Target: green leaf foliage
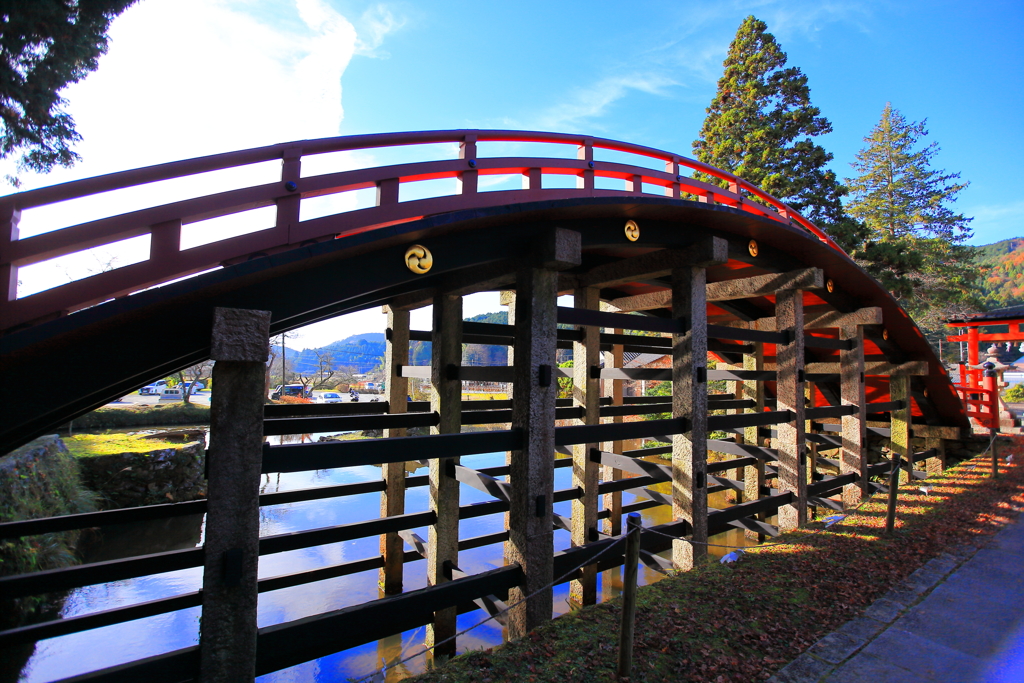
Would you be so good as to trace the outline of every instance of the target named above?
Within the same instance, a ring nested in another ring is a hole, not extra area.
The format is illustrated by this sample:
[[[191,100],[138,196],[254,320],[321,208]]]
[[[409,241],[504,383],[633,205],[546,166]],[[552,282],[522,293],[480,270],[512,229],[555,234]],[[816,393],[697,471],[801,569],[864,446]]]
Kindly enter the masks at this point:
[[[57,165],[69,167],[80,158],[70,147],[80,140],[73,118],[64,109],[67,103],[60,93],[66,87],[81,80],[97,68],[99,55],[106,53],[109,23],[136,0],[2,0],[0,41],[0,114],[4,128],[0,132],[0,159],[19,154],[19,169],[47,172]]]
[[[764,22],[749,15],[740,26],[730,46],[716,94],[710,105],[699,137],[692,146],[698,160],[728,171],[754,184],[788,204],[827,232],[846,250],[854,248],[865,235],[864,228],[845,214],[841,199],[848,191],[825,166],[834,156],[811,139],[831,132],[831,124],[811,102],[807,78],[798,67],[786,67],[787,57]],[[696,178],[724,187],[727,181],[705,174],[696,174]]]
[[[952,205],[967,183],[959,182],[959,174],[933,169],[931,164],[939,149],[937,143],[923,144],[922,139],[928,134],[924,122],[910,122],[897,110],[886,104],[879,122],[865,139],[866,145],[857,155],[852,167],[859,175],[846,181],[853,196],[846,209],[853,217],[864,222],[870,232],[869,239],[852,255],[894,295],[930,337],[945,333],[941,323],[949,317],[974,310],[980,305],[977,288],[979,272],[973,260],[974,250],[965,243],[971,237],[970,218],[955,212]]]

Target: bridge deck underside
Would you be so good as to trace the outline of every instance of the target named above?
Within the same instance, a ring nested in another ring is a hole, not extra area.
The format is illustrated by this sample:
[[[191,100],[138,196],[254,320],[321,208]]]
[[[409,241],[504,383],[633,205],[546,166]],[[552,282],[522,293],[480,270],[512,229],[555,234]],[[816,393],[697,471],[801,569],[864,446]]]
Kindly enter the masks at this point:
[[[882,323],[865,327],[865,361],[893,367],[915,361],[927,365],[927,372],[914,377],[911,384],[912,412],[917,423],[967,427],[962,407],[943,368],[918,329],[887,292],[845,256],[800,230],[731,208],[681,200],[633,197],[623,200],[597,198],[542,202],[435,216],[266,256],[97,306],[0,337],[0,383],[18,398],[9,402],[0,427],[0,450],[7,451],[156,379],[206,359],[210,352],[210,332],[215,306],[272,311],[272,335],[339,315],[385,304],[408,307],[426,304],[439,292],[463,293],[516,287],[516,271],[534,258],[535,237],[557,227],[581,234],[583,264],[560,272],[559,289],[569,293],[584,283],[598,282],[601,299],[657,317],[671,316],[670,281],[664,268],[657,267],[659,254],[687,248],[711,236],[728,241],[728,262],[706,268],[708,284],[817,267],[830,286],[804,290],[805,319],[827,322],[805,331],[818,338],[838,338],[838,329],[827,325],[828,317],[874,307],[881,309]],[[708,325],[749,327],[752,322],[774,331],[775,296],[770,293],[707,303]],[[433,267],[427,274],[415,274],[405,266],[405,250],[417,242],[433,253]],[[813,392],[815,405],[838,405],[838,377],[821,377]],[[836,365],[840,351],[827,342],[808,344],[805,362]],[[867,400],[875,403],[889,401],[888,377],[867,375]],[[721,346],[712,349],[727,364],[742,364],[741,355]],[[630,241],[623,232],[627,219],[641,226],[638,241]],[[775,364],[775,344],[764,344],[766,368]],[[647,302],[637,309],[628,307],[646,296]],[[68,376],[80,378],[66,391]]]

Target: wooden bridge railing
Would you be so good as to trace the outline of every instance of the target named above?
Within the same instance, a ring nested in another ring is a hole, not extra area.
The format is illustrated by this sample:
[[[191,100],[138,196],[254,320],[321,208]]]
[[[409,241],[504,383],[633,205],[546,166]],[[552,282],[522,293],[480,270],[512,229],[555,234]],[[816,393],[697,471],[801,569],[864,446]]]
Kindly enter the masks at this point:
[[[563,134],[520,131],[457,130],[356,136],[294,142],[147,167],[0,197],[0,324],[3,330],[12,330],[206,270],[307,244],[451,211],[551,199],[643,195],[646,185],[671,198],[688,198],[732,207],[780,222],[799,226],[834,248],[840,250],[822,231],[783,203],[735,175],[683,156],[624,142]],[[112,213],[117,207],[116,191],[168,180],[241,167],[280,159],[282,167],[279,181],[197,197],[94,220],[22,238],[18,229],[23,212],[108,192]],[[150,236],[149,259],[26,296],[18,296],[18,272],[51,259],[141,236]],[[458,158],[303,176],[302,160],[326,153],[439,143],[458,145]],[[265,207],[277,207],[274,227],[185,249],[181,245],[182,226]],[[300,221],[303,201],[356,190],[376,188],[376,206]],[[478,153],[479,143],[555,143],[572,147],[574,158],[486,157]],[[402,201],[401,188],[405,184],[447,178],[457,180],[456,195]],[[522,190],[481,191],[479,178],[487,176],[512,175],[523,177]],[[594,158],[596,152],[636,154],[663,163],[664,170]],[[544,188],[543,176],[575,176],[577,188]],[[727,181],[727,189],[686,176],[695,171]],[[595,178],[622,180],[624,190],[599,189]]]

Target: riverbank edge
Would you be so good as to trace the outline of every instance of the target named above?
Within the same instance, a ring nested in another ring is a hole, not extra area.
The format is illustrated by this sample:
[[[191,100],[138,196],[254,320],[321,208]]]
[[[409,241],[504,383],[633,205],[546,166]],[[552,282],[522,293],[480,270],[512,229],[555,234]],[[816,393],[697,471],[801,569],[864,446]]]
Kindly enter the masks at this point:
[[[744,553],[736,564],[710,564],[639,589],[633,681],[764,681],[838,628],[861,617],[872,604],[927,563],[952,548],[977,546],[979,538],[995,533],[1016,516],[1016,507],[1024,502],[1024,467],[1002,462],[1000,479],[990,477],[991,458],[982,454],[922,483],[933,487],[929,493],[901,488],[896,534],[884,537],[885,496],[876,495],[827,532],[819,521]],[[614,600],[553,620],[519,641],[490,650],[467,653],[438,668],[407,680],[419,683],[462,683],[513,680],[535,683],[570,680],[615,681],[620,600]],[[1024,456],[1024,440],[1019,437],[1000,451],[1019,462]]]
[[[140,428],[200,424],[210,424],[209,406],[192,404],[185,405],[181,402],[167,405],[151,405],[112,407],[103,407],[83,415],[56,430],[63,435],[79,431],[93,431],[110,429]]]

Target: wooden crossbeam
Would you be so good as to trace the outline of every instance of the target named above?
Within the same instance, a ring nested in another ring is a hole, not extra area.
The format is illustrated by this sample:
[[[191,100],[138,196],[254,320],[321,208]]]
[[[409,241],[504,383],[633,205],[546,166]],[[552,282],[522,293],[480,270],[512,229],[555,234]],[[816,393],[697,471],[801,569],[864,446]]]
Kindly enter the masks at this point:
[[[510,500],[509,496],[510,488],[509,484],[471,468],[460,465],[453,465],[455,473],[455,477],[458,481],[506,502]]]
[[[736,491],[741,492],[745,489],[745,483],[737,480],[713,475],[709,475],[708,479],[717,484]]]
[[[641,548],[639,554],[640,559],[648,568],[661,574],[668,575],[673,568],[671,562],[651,552]]]
[[[620,454],[602,451],[598,451],[599,462],[604,465],[623,470],[636,474],[650,476],[658,481],[670,481],[672,477],[671,467]]]
[[[708,450],[740,456],[752,456],[764,461],[769,462],[777,460],[778,455],[776,450],[768,448],[745,444],[739,444],[732,441],[713,439],[708,439],[707,444]]]
[[[806,268],[783,273],[763,275],[711,283],[706,286],[707,298],[709,302],[749,298],[774,295],[777,291],[802,289],[800,290],[824,288],[824,276],[822,270],[815,268]]]
[[[805,321],[804,329],[820,329],[825,328],[848,327],[859,325],[875,325],[883,323],[883,316],[881,307],[866,307],[852,312],[844,312],[836,311],[817,316],[809,315]]]
[[[427,554],[426,543],[420,536],[409,529],[399,531],[398,534],[400,538],[414,548],[416,552],[425,558]]]
[[[842,503],[828,498],[809,496],[808,501],[809,505],[821,507],[825,507],[834,511],[843,512],[844,510]]]
[[[631,489],[627,489],[626,492],[636,495],[637,497],[646,498],[661,504],[670,506],[674,503],[671,494],[664,494],[646,487],[638,487]]]
[[[770,274],[706,284],[706,301],[711,302],[723,302],[769,295],[773,295],[778,291],[789,289],[820,289],[825,285],[822,270],[814,268],[807,268],[784,273]],[[611,301],[612,305],[623,311],[639,311],[666,308],[671,305],[671,290],[667,290],[619,298]]]
[[[761,521],[751,517],[746,517],[731,521],[727,525],[737,528],[755,532],[759,534],[773,537],[777,537],[781,534],[776,526]]]
[[[718,265],[728,262],[728,243],[725,239],[714,237],[710,239],[704,239],[687,248],[681,249],[665,249],[601,265],[577,277],[577,288],[597,286],[607,287],[637,280],[638,278],[651,279],[669,275],[674,268]],[[612,306],[627,311],[613,301]]]
[[[921,376],[930,374],[928,361],[911,361],[900,364],[894,364],[886,362],[868,361],[864,363],[865,376],[886,376],[899,373],[915,376]],[[840,362],[812,362],[805,365],[805,369],[808,374],[840,374]],[[768,363],[765,367],[774,369],[775,363]]]

